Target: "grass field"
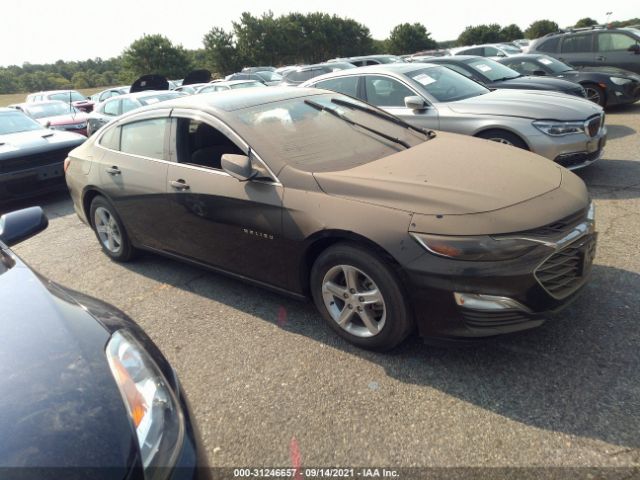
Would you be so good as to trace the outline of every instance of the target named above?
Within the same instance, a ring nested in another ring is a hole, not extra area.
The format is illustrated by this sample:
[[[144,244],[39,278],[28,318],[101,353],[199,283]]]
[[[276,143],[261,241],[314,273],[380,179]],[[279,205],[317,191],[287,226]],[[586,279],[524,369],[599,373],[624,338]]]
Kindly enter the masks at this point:
[[[24,102],[27,95],[26,93],[17,93],[15,94],[6,94],[0,95],[0,107],[5,107],[12,104]],[[106,89],[110,87],[94,87],[96,88],[79,89],[78,91],[85,96],[89,96],[100,91],[101,91]]]

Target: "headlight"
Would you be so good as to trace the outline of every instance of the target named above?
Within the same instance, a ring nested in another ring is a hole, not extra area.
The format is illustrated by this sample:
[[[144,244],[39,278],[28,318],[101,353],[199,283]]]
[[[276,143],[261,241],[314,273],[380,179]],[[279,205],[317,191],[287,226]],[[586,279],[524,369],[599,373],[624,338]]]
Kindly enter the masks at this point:
[[[436,255],[458,260],[475,261],[496,261],[517,258],[537,247],[537,242],[519,239],[496,239],[489,236],[463,236],[457,237],[426,234],[411,232],[411,236],[421,245],[430,252]]]
[[[559,121],[545,121],[534,121],[533,124],[537,129],[550,136],[561,136],[576,133],[584,133],[584,121],[578,121],[563,122]]]
[[[136,432],[146,479],[156,480],[165,477],[170,470],[162,467],[173,467],[184,436],[184,420],[178,401],[163,375],[155,363],[133,336],[125,330],[119,330],[113,334],[106,347],[106,354],[110,368],[118,386]]]
[[[610,77],[610,79],[614,84],[619,85],[624,85],[629,83],[633,81],[630,79],[619,77]]]

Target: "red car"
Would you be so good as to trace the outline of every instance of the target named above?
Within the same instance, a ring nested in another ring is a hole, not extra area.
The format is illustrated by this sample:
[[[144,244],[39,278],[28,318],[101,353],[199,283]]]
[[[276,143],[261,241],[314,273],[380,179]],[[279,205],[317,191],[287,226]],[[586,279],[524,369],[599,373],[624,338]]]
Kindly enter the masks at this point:
[[[65,102],[61,101],[39,101],[35,102],[11,105],[11,107],[21,111],[38,122],[45,127],[49,128],[77,133],[87,136],[87,120],[88,114]]]
[[[84,96],[75,90],[54,90],[52,91],[44,91],[27,95],[26,99],[26,103],[30,103],[42,101],[50,101],[54,100],[58,101],[62,101],[72,105],[78,109],[85,112],[90,112],[93,110],[94,102]]]

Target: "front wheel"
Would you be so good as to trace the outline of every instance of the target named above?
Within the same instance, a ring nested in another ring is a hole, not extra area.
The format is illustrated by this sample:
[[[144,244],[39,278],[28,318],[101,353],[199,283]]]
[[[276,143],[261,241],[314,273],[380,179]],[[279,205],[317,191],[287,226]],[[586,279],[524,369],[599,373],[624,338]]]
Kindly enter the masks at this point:
[[[403,341],[410,332],[413,326],[410,310],[405,300],[399,280],[388,264],[377,255],[354,244],[337,244],[324,251],[318,258],[312,268],[310,280],[311,292],[316,306],[331,328],[348,341],[362,348],[383,351],[394,347]]]
[[[494,129],[492,130],[488,130],[477,134],[477,137],[482,138],[504,144],[528,150],[528,146],[521,138],[514,134],[504,130]]]
[[[584,87],[586,95],[586,99],[591,101],[603,107],[605,107],[606,102],[605,93],[603,89],[597,85],[593,84],[585,84]]]
[[[127,233],[121,220],[110,202],[105,197],[98,196],[92,200],[90,211],[91,219],[91,224],[104,252],[112,259],[121,262],[126,262],[133,258],[135,251],[131,244]]]

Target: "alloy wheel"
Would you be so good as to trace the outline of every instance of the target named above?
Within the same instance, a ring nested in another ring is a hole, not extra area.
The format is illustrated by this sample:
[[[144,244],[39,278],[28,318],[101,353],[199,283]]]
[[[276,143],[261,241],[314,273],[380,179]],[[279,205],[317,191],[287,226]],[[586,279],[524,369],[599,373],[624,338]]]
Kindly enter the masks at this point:
[[[595,103],[599,105],[600,104],[601,98],[600,94],[596,89],[589,87],[585,87],[586,97],[586,99]]]
[[[94,219],[95,227],[101,242],[106,249],[116,255],[122,248],[122,236],[120,230],[116,221],[112,214],[105,207],[99,207],[95,210]]]
[[[368,275],[358,268],[347,265],[335,265],[325,274],[322,284],[322,294],[325,306],[333,320],[344,330],[357,337],[365,338],[374,336],[381,332],[385,324],[386,318],[386,308],[383,296],[376,284]]]
[[[493,138],[489,138],[489,140],[499,143],[507,145],[514,145],[510,141],[504,138],[500,137],[491,137]]]

